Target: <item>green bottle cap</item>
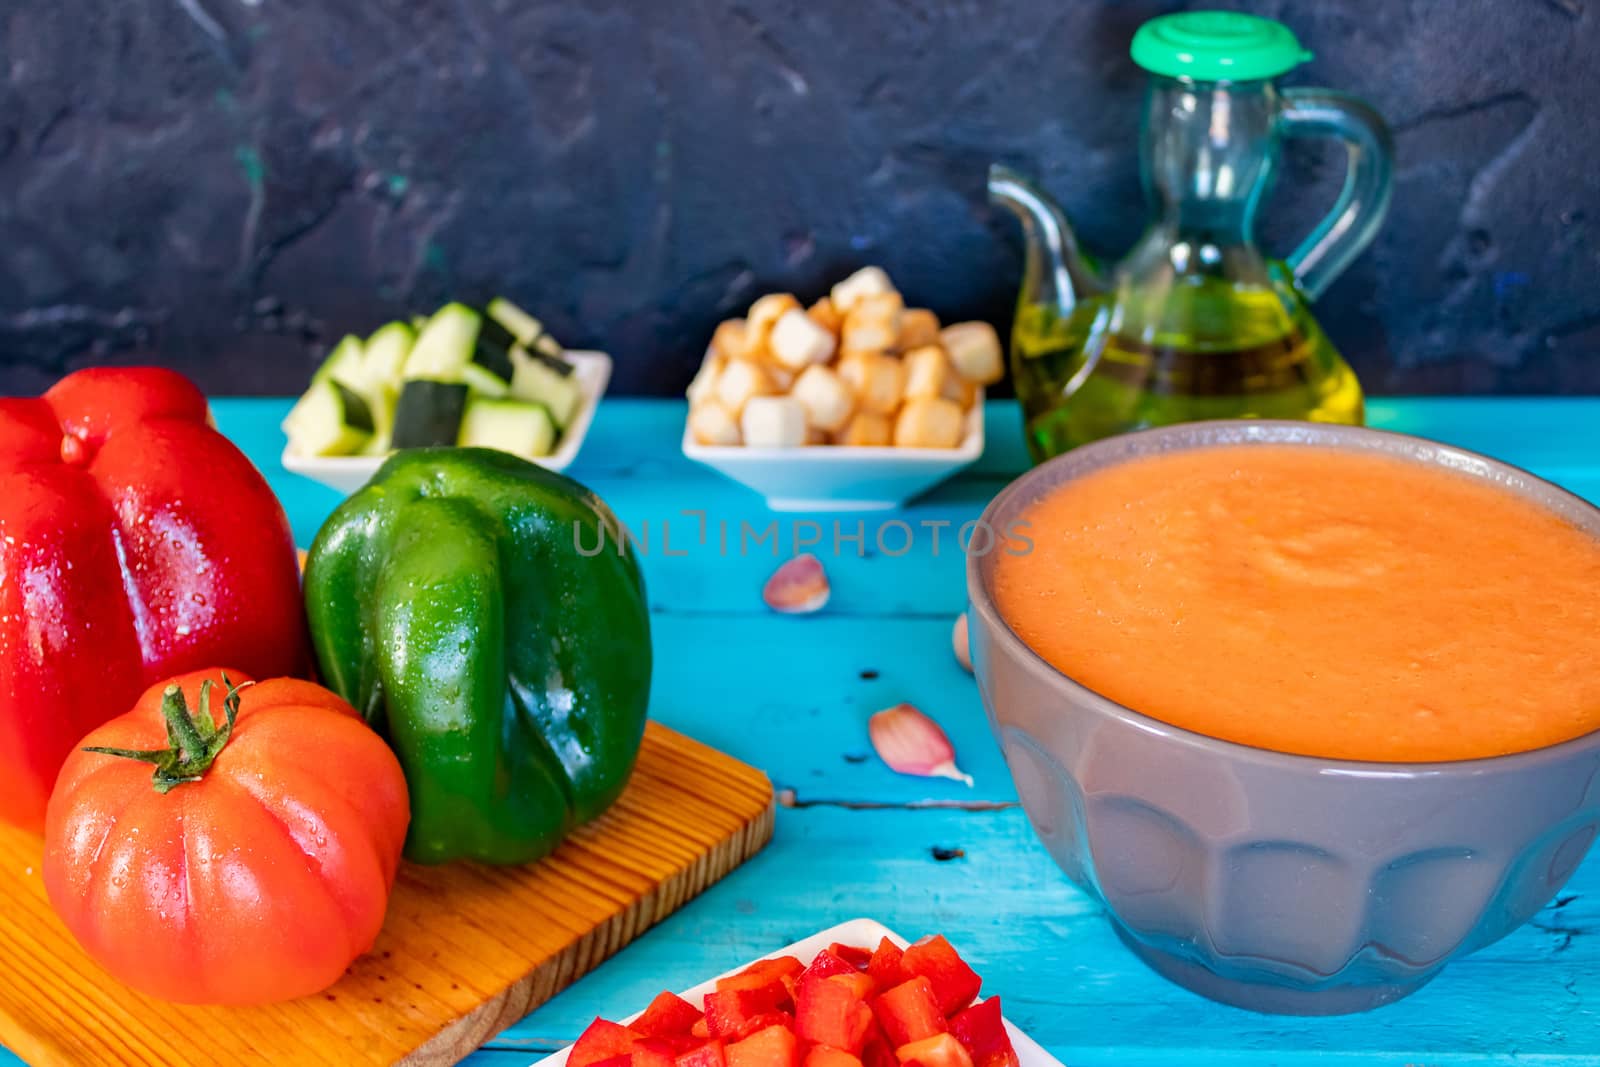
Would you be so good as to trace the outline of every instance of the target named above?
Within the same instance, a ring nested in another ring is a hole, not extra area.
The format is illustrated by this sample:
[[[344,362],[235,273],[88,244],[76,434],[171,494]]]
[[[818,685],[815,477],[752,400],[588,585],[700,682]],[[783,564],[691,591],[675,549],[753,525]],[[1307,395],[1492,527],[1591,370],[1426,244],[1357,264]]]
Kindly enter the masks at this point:
[[[1277,21],[1241,13],[1221,11],[1197,11],[1157,17],[1143,24],[1133,37],[1130,52],[1135,63],[1154,74],[1200,81],[1239,81],[1275,78],[1313,57],[1302,47],[1290,29]]]

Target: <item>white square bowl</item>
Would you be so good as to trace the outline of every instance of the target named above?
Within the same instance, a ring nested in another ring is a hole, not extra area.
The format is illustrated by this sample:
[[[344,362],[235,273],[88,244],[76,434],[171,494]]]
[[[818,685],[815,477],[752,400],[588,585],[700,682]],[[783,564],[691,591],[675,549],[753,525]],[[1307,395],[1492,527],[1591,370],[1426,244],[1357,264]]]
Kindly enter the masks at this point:
[[[761,494],[772,511],[791,512],[886,510],[899,507],[977,460],[984,450],[984,391],[980,389],[968,414],[966,434],[960,446],[952,449],[931,449],[887,446],[857,447],[824,445],[792,448],[758,448],[739,446],[707,446],[695,442],[686,424],[682,442],[684,455]]]
[[[609,355],[595,351],[571,350],[563,354],[573,365],[583,397],[583,403],[572,425],[563,433],[558,449],[549,456],[533,458],[531,462],[555,471],[564,471],[577,456],[591,424],[598,404],[606,389],[612,370],[612,361]],[[312,479],[346,494],[352,493],[367,483],[387,457],[383,456],[304,456],[292,453],[286,447],[281,458],[282,465],[290,472]]]
[[[909,944],[905,939],[876,921],[858,918],[822,931],[767,955],[763,959],[793,956],[807,963],[833,942],[873,948],[885,937],[903,948]],[[1061,1063],[1009,1021],[1003,1020],[1022,1067],[1064,1067]],[[756,961],[750,961],[740,966],[677,994],[702,1011],[705,995],[714,991],[717,980],[742,971]],[[571,1052],[571,1046],[534,1062],[539,1067],[564,1067]],[[618,1021],[626,1026],[643,1014],[642,1010]]]

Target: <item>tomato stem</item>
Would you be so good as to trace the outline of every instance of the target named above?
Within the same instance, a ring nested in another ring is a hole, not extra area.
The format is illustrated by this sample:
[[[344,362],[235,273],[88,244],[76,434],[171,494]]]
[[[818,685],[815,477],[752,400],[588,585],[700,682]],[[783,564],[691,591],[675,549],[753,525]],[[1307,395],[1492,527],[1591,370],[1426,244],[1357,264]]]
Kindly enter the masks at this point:
[[[166,749],[136,750],[105,747],[86,747],[84,751],[147,762],[156,766],[152,776],[154,788],[164,795],[179,784],[200,780],[229,741],[239,709],[241,687],[234,686],[224,672],[222,679],[227,688],[224,704],[226,723],[219,728],[214,720],[209,706],[213,682],[208,678],[200,684],[198,714],[191,713],[179,686],[170,684],[163,692],[162,707],[169,743]]]

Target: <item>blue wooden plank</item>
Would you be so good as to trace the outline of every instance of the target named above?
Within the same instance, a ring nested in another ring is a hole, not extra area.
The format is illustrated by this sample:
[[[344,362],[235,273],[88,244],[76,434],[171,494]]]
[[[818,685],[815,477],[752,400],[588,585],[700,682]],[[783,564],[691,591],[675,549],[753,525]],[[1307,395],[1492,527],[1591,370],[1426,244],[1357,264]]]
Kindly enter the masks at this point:
[[[802,801],[841,800],[883,803],[1013,801],[1017,798],[999,750],[989,733],[973,678],[959,667],[950,649],[950,618],[896,620],[656,615],[652,621],[657,661],[652,690],[651,716],[766,771],[779,788],[792,788]],[[914,703],[937,720],[950,736],[963,769],[974,777],[973,788],[943,779],[920,779],[892,773],[872,753],[865,728],[870,713],[902,701]]]
[[[1600,967],[1600,875],[1600,861],[1583,865],[1558,907],[1547,908],[1531,925],[1451,967],[1415,997],[1364,1015],[1327,1019],[1295,1019],[1253,1014],[1209,1002],[1160,979],[1133,958],[1116,938],[1097,905],[1065,881],[1033,837],[1021,812],[882,811],[866,813],[826,807],[781,811],[776,836],[769,848],[625,951],[496,1039],[492,1047],[547,1051],[570,1041],[597,1013],[614,1017],[638,1009],[662,988],[680,989],[837,922],[862,915],[879,919],[907,936],[944,931],[969,957],[1019,1025],[1072,1067],[1137,1064],[1406,1064],[1480,1063],[1516,1053],[1517,1062],[1572,1064],[1600,1062],[1600,1010],[1595,979]],[[930,846],[962,848],[966,858],[940,863],[931,856]]]

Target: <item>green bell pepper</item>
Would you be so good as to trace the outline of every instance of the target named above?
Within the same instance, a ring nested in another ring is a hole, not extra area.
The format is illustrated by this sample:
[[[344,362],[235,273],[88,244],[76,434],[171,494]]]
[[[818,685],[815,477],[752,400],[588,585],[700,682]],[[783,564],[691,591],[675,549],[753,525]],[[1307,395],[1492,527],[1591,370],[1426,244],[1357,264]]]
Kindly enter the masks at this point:
[[[304,590],[314,645],[325,683],[353,704],[389,739],[407,775],[413,809],[405,855],[424,864],[467,858],[497,864],[527,863],[551,851],[570,830],[602,813],[621,793],[638,754],[646,719],[651,663],[648,608],[640,570],[606,504],[578,483],[508,454],[490,450],[437,448],[400,451],[328,518],[307,555]]]

